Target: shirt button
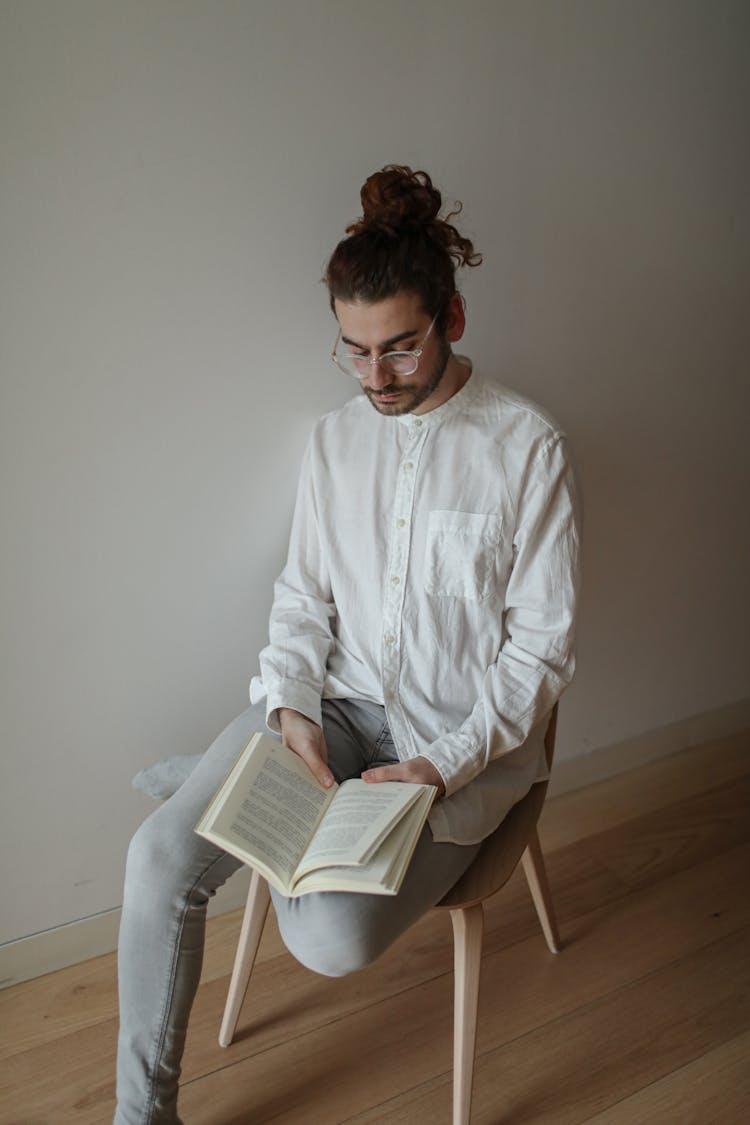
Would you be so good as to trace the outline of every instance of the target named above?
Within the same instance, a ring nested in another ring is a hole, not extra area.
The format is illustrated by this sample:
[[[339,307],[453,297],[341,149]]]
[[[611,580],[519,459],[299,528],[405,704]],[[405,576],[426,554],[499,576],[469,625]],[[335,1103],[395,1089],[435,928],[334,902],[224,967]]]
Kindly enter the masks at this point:
[[[392,584],[392,585],[397,586],[400,582],[400,578],[397,576],[393,576],[391,580]]]
[[[406,524],[406,523],[405,519],[401,518],[400,517],[397,521],[397,525],[399,528],[403,528]]]
[[[385,635],[384,639],[386,644],[390,645],[394,643],[395,639],[394,635],[389,633]]]
[[[420,428],[423,424],[421,420],[418,419],[414,421],[414,427],[416,428]]]
[[[408,471],[409,470],[413,469],[413,462],[409,461],[404,464],[404,469]]]

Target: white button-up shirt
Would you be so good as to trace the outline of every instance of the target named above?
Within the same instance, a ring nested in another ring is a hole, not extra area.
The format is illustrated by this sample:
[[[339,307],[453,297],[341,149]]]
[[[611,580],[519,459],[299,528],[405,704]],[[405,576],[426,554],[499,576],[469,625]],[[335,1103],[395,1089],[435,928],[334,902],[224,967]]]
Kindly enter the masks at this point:
[[[290,707],[321,723],[321,698],[359,698],[382,703],[399,758],[422,755],[436,766],[446,785],[446,796],[432,807],[429,822],[435,839],[469,843],[483,839],[535,782],[548,776],[542,742],[546,718],[574,671],[573,638],[579,550],[578,511],[575,483],[564,436],[550,417],[529,401],[473,373],[458,394],[426,415],[381,416],[363,395],[320,420],[311,436],[302,467],[287,564],[276,584],[270,623],[270,645],[260,654],[261,678],[250,686],[253,700],[266,693],[269,726],[278,730],[277,708]]]

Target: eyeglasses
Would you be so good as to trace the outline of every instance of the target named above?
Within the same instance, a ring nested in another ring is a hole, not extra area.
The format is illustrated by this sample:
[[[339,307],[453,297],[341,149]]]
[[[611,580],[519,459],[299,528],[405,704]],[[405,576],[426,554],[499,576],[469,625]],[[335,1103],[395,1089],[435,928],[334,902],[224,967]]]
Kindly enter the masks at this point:
[[[348,352],[337,354],[337,349],[341,336],[341,329],[339,329],[331,356],[332,361],[347,375],[360,379],[366,378],[373,366],[378,365],[385,374],[396,376],[407,376],[415,372],[426,343],[437,321],[437,314],[433,319],[418,347],[408,351],[391,351],[372,358],[366,356]]]

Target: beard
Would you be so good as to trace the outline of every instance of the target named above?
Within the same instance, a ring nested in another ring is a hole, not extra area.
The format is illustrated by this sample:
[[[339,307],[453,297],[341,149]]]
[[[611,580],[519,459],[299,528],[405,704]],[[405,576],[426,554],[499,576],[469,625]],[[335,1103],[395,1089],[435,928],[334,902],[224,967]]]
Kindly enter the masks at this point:
[[[449,344],[445,339],[441,339],[439,351],[435,359],[433,368],[424,383],[394,382],[376,391],[368,387],[362,387],[363,391],[375,409],[383,415],[396,416],[413,412],[435,393],[443,379],[452,353]],[[399,400],[391,403],[379,401],[379,396],[399,394]]]

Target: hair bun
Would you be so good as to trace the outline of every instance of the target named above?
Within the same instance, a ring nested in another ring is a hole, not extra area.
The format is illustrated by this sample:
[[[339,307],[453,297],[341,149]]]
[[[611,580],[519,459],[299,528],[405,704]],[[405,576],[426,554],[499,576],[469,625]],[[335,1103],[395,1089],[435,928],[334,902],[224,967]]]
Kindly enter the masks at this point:
[[[474,250],[471,240],[461,235],[451,221],[462,211],[459,201],[445,217],[440,217],[442,198],[426,172],[391,163],[367,178],[360,192],[363,215],[346,229],[347,237],[339,242],[328,263],[325,278],[334,312],[335,300],[376,302],[406,291],[418,293],[429,316],[444,317],[449,302],[456,290],[455,271],[462,266],[476,267],[482,262],[482,255]],[[437,321],[440,332],[444,322]]]
[[[413,171],[408,166],[388,165],[368,178],[361,189],[361,201],[363,212],[361,220],[348,229],[350,233],[357,233],[367,227],[377,227],[392,233],[405,226],[430,225],[438,216],[442,202],[441,194],[433,185],[430,177],[425,171]]]

